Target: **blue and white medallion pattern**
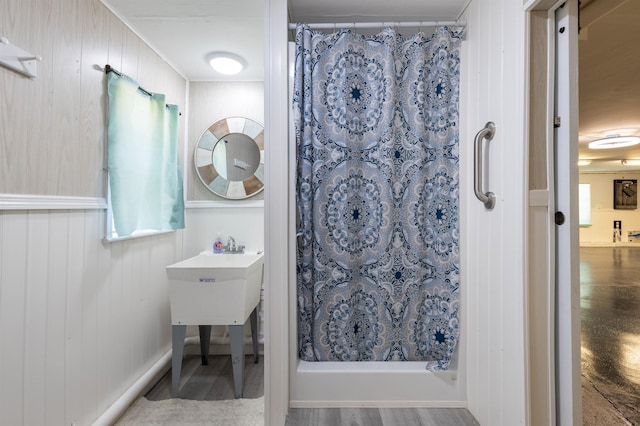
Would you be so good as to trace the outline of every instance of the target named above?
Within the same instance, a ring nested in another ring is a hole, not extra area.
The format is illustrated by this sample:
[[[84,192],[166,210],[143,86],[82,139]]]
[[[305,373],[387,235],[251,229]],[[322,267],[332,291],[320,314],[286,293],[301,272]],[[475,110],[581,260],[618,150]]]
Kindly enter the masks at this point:
[[[293,109],[297,143],[297,174],[298,240],[297,291],[299,358],[310,361],[425,361],[429,370],[447,370],[459,337],[459,240],[458,115],[460,30],[443,27],[427,38],[422,32],[407,39],[388,28],[373,37],[342,30],[330,35],[311,30],[303,24],[297,27]]]

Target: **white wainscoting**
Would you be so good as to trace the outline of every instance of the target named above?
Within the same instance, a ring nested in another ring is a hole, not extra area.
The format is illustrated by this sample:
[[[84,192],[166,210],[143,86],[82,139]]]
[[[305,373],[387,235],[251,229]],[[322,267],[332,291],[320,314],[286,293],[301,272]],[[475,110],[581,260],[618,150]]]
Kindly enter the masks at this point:
[[[237,244],[245,245],[245,250],[255,252],[264,249],[264,208],[260,201],[250,204],[242,204],[243,202],[235,201],[238,205],[234,207],[227,204],[225,207],[215,206],[215,202],[209,207],[188,208],[192,203],[188,201],[185,219],[186,223],[184,252],[185,258],[193,256],[205,250],[211,251],[216,236],[220,235],[226,243],[228,237],[233,236]]]
[[[0,403],[1,423],[9,425],[89,425],[99,416],[170,348],[171,336],[168,285],[164,268],[182,257],[182,231],[102,245],[104,210],[14,210],[0,212]]]

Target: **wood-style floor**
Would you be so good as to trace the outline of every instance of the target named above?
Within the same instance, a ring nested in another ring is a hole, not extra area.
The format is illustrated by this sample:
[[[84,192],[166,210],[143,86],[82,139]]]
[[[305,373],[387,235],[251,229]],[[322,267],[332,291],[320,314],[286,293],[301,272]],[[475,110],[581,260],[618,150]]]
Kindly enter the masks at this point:
[[[286,426],[360,426],[465,426],[478,425],[478,423],[466,409],[386,408],[328,408],[326,409],[291,409],[286,421]],[[183,359],[180,390],[177,397],[192,400],[234,400],[232,367],[230,355],[209,356],[208,365],[202,367],[200,355],[186,355]],[[245,377],[244,398],[258,398],[264,395],[264,363],[262,355],[258,364],[254,364],[252,354],[245,357]],[[169,371],[161,379],[145,396],[148,400],[161,400],[170,399],[171,371]]]
[[[210,355],[207,366],[201,365],[201,357],[197,355],[185,355],[183,360],[178,398],[193,400],[234,400],[234,390],[231,357],[227,355]],[[260,355],[258,364],[254,364],[252,355],[247,355],[245,361],[244,398],[258,398],[264,395],[264,358]],[[171,369],[162,378],[145,396],[149,400],[159,401],[171,398],[170,392],[171,384]]]
[[[583,424],[615,426],[620,425],[640,425],[640,364],[638,355],[640,351],[640,247],[621,247],[581,247],[580,256],[581,359],[582,365],[583,399]],[[600,402],[594,415],[593,399],[598,395]],[[602,417],[606,412],[611,417],[606,420]],[[591,390],[590,394],[585,394],[583,390]]]
[[[423,408],[327,408],[323,409],[290,409],[285,426],[321,426],[334,425],[357,426],[470,426],[479,424],[467,409]]]

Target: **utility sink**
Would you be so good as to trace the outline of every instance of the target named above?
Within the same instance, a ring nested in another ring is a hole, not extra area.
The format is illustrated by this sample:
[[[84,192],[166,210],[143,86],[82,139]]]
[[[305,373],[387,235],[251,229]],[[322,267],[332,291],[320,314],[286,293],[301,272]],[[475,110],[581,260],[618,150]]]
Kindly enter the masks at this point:
[[[244,326],[249,318],[251,323],[254,362],[258,363],[257,309],[260,299],[261,285],[263,273],[263,254],[222,254],[204,253],[166,267],[166,271],[169,282],[172,331],[172,376],[171,397],[178,397],[183,352],[187,325],[199,325],[200,343],[203,366],[208,363],[211,325],[227,325],[229,332],[234,383],[235,398],[242,398],[244,381]]]
[[[172,325],[223,325],[244,324],[250,314],[259,302],[263,270],[263,254],[215,254],[204,253],[166,267],[166,271],[169,281]]]

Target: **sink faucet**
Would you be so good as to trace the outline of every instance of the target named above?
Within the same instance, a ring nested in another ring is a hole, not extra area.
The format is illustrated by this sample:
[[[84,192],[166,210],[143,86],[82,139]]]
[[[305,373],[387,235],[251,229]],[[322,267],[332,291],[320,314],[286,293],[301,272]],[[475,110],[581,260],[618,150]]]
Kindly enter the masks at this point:
[[[227,241],[227,245],[224,250],[228,253],[233,254],[243,254],[245,246],[243,245],[237,245],[235,239],[231,236],[229,236]]]
[[[236,250],[236,243],[234,238],[230,236],[229,235],[227,245],[228,251],[233,252],[237,251]]]

